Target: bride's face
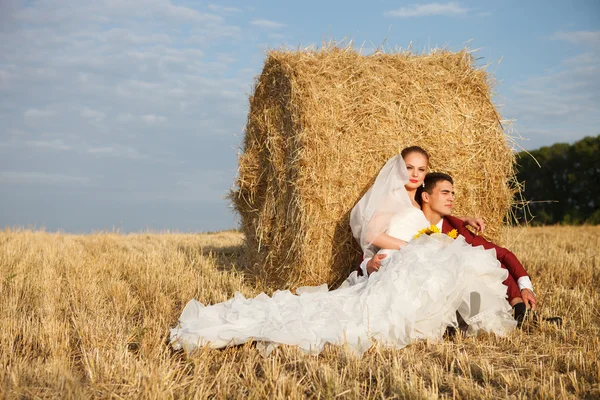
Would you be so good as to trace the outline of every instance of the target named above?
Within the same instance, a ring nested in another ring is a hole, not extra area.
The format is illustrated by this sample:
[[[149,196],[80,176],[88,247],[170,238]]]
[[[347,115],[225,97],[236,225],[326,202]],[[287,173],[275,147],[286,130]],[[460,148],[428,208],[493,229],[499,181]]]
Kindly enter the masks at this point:
[[[404,159],[407,167],[409,178],[409,182],[405,186],[407,190],[415,190],[422,185],[424,179],[427,172],[428,162],[427,158],[423,155],[416,152],[412,152],[405,156]]]

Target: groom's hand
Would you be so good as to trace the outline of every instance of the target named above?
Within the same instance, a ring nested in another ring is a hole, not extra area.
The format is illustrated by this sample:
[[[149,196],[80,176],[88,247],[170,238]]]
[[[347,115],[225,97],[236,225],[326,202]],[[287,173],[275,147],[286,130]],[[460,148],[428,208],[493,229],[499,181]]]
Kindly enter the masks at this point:
[[[477,230],[479,233],[483,233],[485,229],[485,222],[480,218],[475,218],[474,221],[474,226]]]
[[[527,308],[531,308],[533,310],[537,309],[536,308],[536,298],[533,292],[529,289],[525,289],[521,290],[521,296]]]
[[[466,224],[474,228],[478,234],[483,233],[485,229],[485,222],[480,218],[467,218],[465,221]]]
[[[382,264],[381,261],[388,256],[385,254],[375,254],[367,263],[367,273],[368,275],[379,270]]]

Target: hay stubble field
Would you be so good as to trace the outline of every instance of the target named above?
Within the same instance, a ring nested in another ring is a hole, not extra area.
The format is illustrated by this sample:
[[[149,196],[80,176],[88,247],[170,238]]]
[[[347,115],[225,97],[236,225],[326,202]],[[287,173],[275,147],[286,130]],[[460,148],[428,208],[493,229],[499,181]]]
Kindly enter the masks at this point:
[[[471,338],[446,339],[438,343],[419,342],[401,350],[388,350],[376,345],[358,360],[342,347],[328,347],[320,356],[308,356],[291,347],[281,346],[264,359],[251,344],[220,350],[201,350],[188,356],[170,349],[167,336],[186,302],[193,297],[207,304],[224,301],[238,291],[249,297],[272,289],[252,277],[243,267],[242,234],[233,231],[208,234],[132,234],[102,233],[82,236],[25,230],[0,231],[0,397],[8,398],[322,398],[600,398],[600,258],[600,227],[544,227],[540,228],[508,228],[504,234],[509,245],[531,273],[543,316],[560,315],[565,318],[562,329],[544,322],[537,327],[530,323],[502,339],[489,334]]]

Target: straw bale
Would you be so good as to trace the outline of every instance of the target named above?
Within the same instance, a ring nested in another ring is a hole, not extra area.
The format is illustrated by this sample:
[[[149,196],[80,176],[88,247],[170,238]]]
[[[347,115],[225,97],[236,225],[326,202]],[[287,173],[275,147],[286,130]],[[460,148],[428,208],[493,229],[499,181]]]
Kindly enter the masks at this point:
[[[487,224],[486,235],[499,242],[503,220],[510,208],[514,192],[508,182],[514,175],[514,157],[500,123],[499,115],[490,99],[490,81],[485,71],[474,66],[473,57],[465,50],[459,52],[437,51],[423,56],[405,52],[362,55],[350,48],[333,48],[293,52],[275,50],[268,52],[262,73],[257,79],[252,96],[235,189],[231,197],[241,217],[241,225],[246,238],[246,260],[264,280],[279,288],[327,283],[335,286],[345,278],[360,258],[360,250],[349,229],[349,215],[352,208],[368,188],[387,159],[409,145],[422,145],[431,155],[431,169],[451,174],[455,179],[456,200],[455,215],[482,216]]]

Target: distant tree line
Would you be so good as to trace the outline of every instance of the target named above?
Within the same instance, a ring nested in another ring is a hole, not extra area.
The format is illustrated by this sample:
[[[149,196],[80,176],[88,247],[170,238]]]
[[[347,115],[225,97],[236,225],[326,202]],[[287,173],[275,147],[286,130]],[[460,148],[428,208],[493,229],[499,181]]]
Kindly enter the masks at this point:
[[[517,179],[524,184],[523,198],[528,202],[528,211],[521,209],[517,216],[521,223],[528,219],[533,225],[556,224],[600,224],[600,135],[593,137],[587,137],[573,144],[559,143],[532,151],[519,153],[517,159]]]

